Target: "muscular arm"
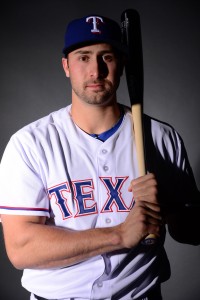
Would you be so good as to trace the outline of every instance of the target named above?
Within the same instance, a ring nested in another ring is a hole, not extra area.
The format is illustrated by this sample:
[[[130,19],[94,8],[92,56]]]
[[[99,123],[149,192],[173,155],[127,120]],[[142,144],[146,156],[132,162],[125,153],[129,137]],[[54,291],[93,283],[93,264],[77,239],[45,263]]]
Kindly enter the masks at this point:
[[[115,250],[126,248],[131,248],[137,245],[144,237],[150,233],[159,234],[160,224],[160,210],[158,205],[156,196],[157,192],[155,178],[151,173],[141,178],[132,181],[130,189],[137,201],[134,207],[129,214],[124,223],[110,228],[98,228],[81,231],[74,231],[45,224],[46,218],[33,216],[19,216],[3,215],[1,216],[7,253],[11,261],[15,267],[20,269],[29,268],[47,268],[62,267],[74,264],[91,257]]]
[[[119,234],[114,232],[113,228],[101,229],[94,229],[83,231],[71,231],[67,229],[55,226],[45,225],[45,217],[25,216],[16,216],[2,215],[2,221],[6,247],[9,258],[15,267],[20,269],[29,268],[47,268],[60,267],[73,264],[92,256],[112,250],[117,249],[121,243]]]

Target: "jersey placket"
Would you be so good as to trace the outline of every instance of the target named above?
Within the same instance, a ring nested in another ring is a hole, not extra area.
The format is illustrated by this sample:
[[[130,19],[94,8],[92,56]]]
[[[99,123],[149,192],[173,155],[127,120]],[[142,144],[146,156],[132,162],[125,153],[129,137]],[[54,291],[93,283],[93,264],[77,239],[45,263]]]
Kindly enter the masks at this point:
[[[114,226],[112,216],[112,212],[105,210],[105,205],[106,201],[109,197],[109,193],[107,188],[105,186],[104,179],[112,180],[112,177],[114,174],[115,167],[114,167],[112,150],[111,143],[105,141],[100,147],[97,156],[97,163],[98,167],[97,171],[97,175],[100,180],[98,186],[98,199],[97,199],[99,210],[99,214],[97,222],[95,227],[109,227]],[[105,267],[104,271],[100,277],[96,280],[94,282],[91,293],[91,299],[99,299],[99,298],[107,300],[111,299],[110,295],[111,291],[110,286],[110,281],[106,279],[108,279],[110,275],[112,269],[111,262],[109,255],[104,254],[102,257],[104,261]]]

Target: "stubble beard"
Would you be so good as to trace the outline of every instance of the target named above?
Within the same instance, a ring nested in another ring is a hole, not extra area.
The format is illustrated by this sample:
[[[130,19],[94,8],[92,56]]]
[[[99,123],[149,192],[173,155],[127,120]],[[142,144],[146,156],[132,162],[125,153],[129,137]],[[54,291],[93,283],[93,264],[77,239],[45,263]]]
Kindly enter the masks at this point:
[[[84,102],[88,104],[95,105],[104,105],[110,102],[114,95],[114,98],[116,94],[116,90],[113,86],[110,81],[106,81],[106,84],[103,85],[102,89],[93,90],[89,90],[87,87],[88,82],[85,83],[83,88],[81,89],[75,88],[77,87],[72,87],[72,88],[74,92],[78,97],[80,99]],[[93,83],[97,83],[95,80]]]

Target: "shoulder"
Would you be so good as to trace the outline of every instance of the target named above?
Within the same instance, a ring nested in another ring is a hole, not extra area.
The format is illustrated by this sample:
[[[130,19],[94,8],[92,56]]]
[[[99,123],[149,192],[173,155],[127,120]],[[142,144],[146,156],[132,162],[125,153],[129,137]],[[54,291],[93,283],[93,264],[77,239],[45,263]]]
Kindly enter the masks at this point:
[[[175,147],[175,148],[179,147],[181,143],[183,143],[181,136],[179,134],[175,128],[170,124],[164,121],[162,121],[145,114],[144,117],[144,124],[145,132],[151,132],[151,135],[154,142],[155,143],[159,141],[167,146],[167,143],[171,145],[173,144]]]
[[[149,114],[143,114],[143,125],[145,144],[147,155],[151,155],[155,154],[157,160],[158,155],[165,160],[175,163],[185,154],[185,150],[183,141],[181,137],[177,131],[173,126],[166,122],[155,118],[148,115]],[[132,123],[132,115],[131,110],[128,106],[124,106],[125,115]]]
[[[177,133],[176,129],[170,124],[164,121],[157,119],[146,114],[144,114],[144,125],[152,126],[151,127],[152,129],[156,131],[159,131],[164,134]]]
[[[147,130],[147,134],[150,131],[153,138],[156,139],[166,139],[170,138],[177,139],[181,138],[180,136],[174,127],[168,123],[155,118],[150,116],[147,114],[143,114],[143,124],[145,132],[145,134]],[[123,105],[126,116],[132,120],[132,117],[131,108]]]
[[[65,122],[66,124],[68,119],[71,119],[69,114],[71,105],[68,106],[60,109],[56,111],[52,112],[48,115],[45,116],[26,125],[20,129],[12,135],[11,139],[17,139],[22,140],[31,137],[37,138],[41,135],[45,136],[51,132],[54,128],[58,128],[62,126]]]
[[[145,114],[144,119],[144,123],[145,141],[146,151],[148,152],[150,164],[154,157],[155,163],[158,161],[163,164],[165,160],[165,162],[168,166],[172,165],[183,170],[186,168],[186,161],[188,161],[187,154],[184,143],[182,138],[175,128],[170,124],[166,122],[153,118]]]
[[[15,133],[18,134],[27,131],[31,131],[29,132],[39,129],[46,128],[50,125],[56,125],[54,126],[61,124],[64,120],[68,118],[69,115],[70,105],[69,106],[62,108],[47,115],[35,121],[28,124],[22,128],[17,132]]]
[[[71,126],[70,105],[60,109],[56,111],[52,112],[48,115],[28,124],[20,129],[12,135],[6,147],[4,152],[9,153],[20,153],[21,156],[26,157],[28,153],[38,153],[38,151],[43,152],[49,147],[53,144],[59,142],[60,138],[59,136],[62,135],[62,132]]]

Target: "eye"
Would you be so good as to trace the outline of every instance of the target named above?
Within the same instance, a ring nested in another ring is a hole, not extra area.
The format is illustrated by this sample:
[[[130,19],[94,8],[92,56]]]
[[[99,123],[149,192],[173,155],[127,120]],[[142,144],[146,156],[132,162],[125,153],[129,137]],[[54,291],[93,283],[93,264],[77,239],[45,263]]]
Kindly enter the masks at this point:
[[[90,61],[89,60],[89,56],[87,55],[82,55],[79,57],[79,61],[86,62]]]
[[[115,60],[115,58],[114,54],[108,53],[110,54],[105,54],[102,56],[103,60],[103,61],[107,63],[108,62],[113,62],[111,61]]]

